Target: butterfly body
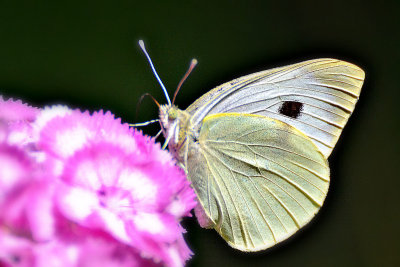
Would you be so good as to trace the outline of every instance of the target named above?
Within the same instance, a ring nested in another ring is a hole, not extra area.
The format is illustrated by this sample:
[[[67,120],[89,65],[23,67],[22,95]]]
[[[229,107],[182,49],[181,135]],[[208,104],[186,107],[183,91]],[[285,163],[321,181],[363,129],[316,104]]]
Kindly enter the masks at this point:
[[[198,206],[195,211],[201,226],[215,229],[232,247],[245,251],[257,251],[268,248],[289,237],[312,219],[322,205],[328,191],[330,177],[327,159],[354,108],[364,79],[364,72],[355,65],[335,59],[316,59],[245,76],[221,85],[202,96],[185,110],[181,110],[173,105],[161,105],[160,110],[160,121],[170,150],[187,174],[198,197]]]
[[[197,135],[195,130],[194,130],[190,121],[191,117],[189,113],[183,110],[178,109],[175,105],[160,105],[160,111],[159,118],[164,130],[164,136],[169,139],[168,146],[170,151],[178,161],[183,164],[186,157],[187,159],[187,152],[188,144],[193,142]]]

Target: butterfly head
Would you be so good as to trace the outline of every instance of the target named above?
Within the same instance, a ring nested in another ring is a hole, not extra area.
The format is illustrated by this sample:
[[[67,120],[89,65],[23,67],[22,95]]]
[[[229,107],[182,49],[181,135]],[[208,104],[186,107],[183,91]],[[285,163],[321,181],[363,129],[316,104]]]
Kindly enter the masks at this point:
[[[165,148],[167,144],[170,149],[178,148],[179,149],[185,141],[188,128],[188,124],[190,116],[187,112],[179,109],[174,105],[175,99],[183,83],[197,64],[197,60],[192,58],[189,68],[179,83],[173,97],[172,103],[169,97],[168,93],[165,87],[157,73],[151,60],[151,59],[146,50],[143,40],[139,40],[139,44],[142,50],[147,58],[155,76],[159,83],[165,95],[168,104],[163,105],[159,105],[159,121],[161,125],[163,134],[166,139],[166,141],[162,148]],[[152,121],[158,121],[157,119]]]
[[[174,105],[170,105],[166,104],[160,106],[160,111],[159,118],[163,133],[169,148],[172,149],[180,146],[183,141],[184,143],[185,133],[187,132],[190,115],[185,111],[181,110]]]
[[[165,104],[160,106],[159,115],[160,120],[163,130],[167,131],[173,125],[177,123],[175,122],[178,116],[178,109],[176,106],[172,105]]]

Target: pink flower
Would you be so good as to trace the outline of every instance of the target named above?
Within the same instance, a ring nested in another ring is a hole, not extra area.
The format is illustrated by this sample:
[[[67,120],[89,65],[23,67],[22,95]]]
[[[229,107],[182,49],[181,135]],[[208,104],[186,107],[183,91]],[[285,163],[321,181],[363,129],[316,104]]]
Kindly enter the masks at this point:
[[[137,148],[133,153],[119,142],[106,142],[107,138],[101,136],[87,137],[85,146],[77,151],[65,161],[63,172],[61,176],[66,186],[59,187],[57,204],[62,213],[70,219],[86,227],[105,230],[121,242],[140,248],[141,252],[149,256],[177,267],[179,261],[186,260],[190,252],[181,240],[182,236],[182,230],[177,222],[180,217],[187,215],[194,205],[194,197],[189,185],[182,172],[170,161],[165,161],[165,157],[170,159],[169,154],[160,150],[159,146],[152,143],[150,138],[145,138],[138,132],[129,132],[136,142],[128,142]],[[173,255],[174,251],[170,251],[171,246],[186,252],[177,255]],[[117,135],[127,134],[119,123],[120,128],[115,128]],[[164,160],[160,161],[160,154],[164,154]],[[172,205],[180,207],[172,209]],[[151,156],[157,154],[156,159]],[[85,129],[91,129],[86,125]]]
[[[165,266],[183,266],[191,253],[183,238],[184,229],[178,224],[183,216],[190,216],[190,212],[196,204],[194,193],[182,170],[176,166],[171,156],[150,138],[122,123],[109,112],[82,112],[63,106],[48,107],[40,110],[28,106],[18,101],[5,101],[0,98],[0,110],[6,110],[2,118],[0,114],[0,136],[5,136],[0,141],[0,166],[7,166],[0,169],[0,251],[0,264],[12,264],[17,261],[28,266]],[[9,138],[19,132],[21,138]]]

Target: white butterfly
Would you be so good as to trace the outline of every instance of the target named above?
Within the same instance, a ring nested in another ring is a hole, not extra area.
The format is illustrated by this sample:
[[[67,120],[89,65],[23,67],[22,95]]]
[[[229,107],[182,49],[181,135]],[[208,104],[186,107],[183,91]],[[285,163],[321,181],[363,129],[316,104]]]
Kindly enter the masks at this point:
[[[213,228],[233,247],[243,251],[256,251],[268,248],[289,237],[311,220],[321,207],[327,194],[329,183],[329,168],[327,160],[357,102],[365,75],[359,67],[341,60],[323,58],[304,62],[247,75],[221,85],[205,94],[185,110],[180,110],[171,103],[164,87],[160,81],[168,100],[168,104],[160,106],[160,122],[170,150],[184,169],[197,195],[199,204],[196,210],[196,215],[202,227]],[[141,41],[141,45],[155,73],[154,68]]]

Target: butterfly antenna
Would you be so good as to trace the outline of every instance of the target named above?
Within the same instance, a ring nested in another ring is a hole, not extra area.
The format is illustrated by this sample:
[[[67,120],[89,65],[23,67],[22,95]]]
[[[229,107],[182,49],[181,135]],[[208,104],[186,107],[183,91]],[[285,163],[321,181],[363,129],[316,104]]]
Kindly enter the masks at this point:
[[[156,78],[161,86],[164,93],[166,97],[169,106],[170,104],[171,106],[171,102],[166,89],[164,85],[159,77],[151,60],[151,59],[146,50],[145,47],[143,40],[139,40],[139,45],[147,58],[149,63]]]
[[[151,94],[147,93],[144,94],[140,96],[142,97],[140,97],[138,102],[136,106],[136,118],[138,115],[140,106],[143,100],[146,96],[149,96],[158,107],[159,108],[160,108],[160,104],[159,103]]]
[[[137,117],[140,105],[144,98],[147,96],[151,97],[155,104],[159,107],[160,107],[160,105],[156,99],[151,95],[148,93],[146,93],[142,95],[139,100],[136,107],[136,117]],[[139,127],[146,126],[155,122],[159,122],[159,119],[155,119],[144,122],[132,124],[129,124],[129,126],[134,127]]]
[[[192,59],[189,67],[187,71],[180,81],[175,92],[173,97],[172,104],[174,104],[176,97],[182,85],[197,64],[199,62],[195,59]]]

